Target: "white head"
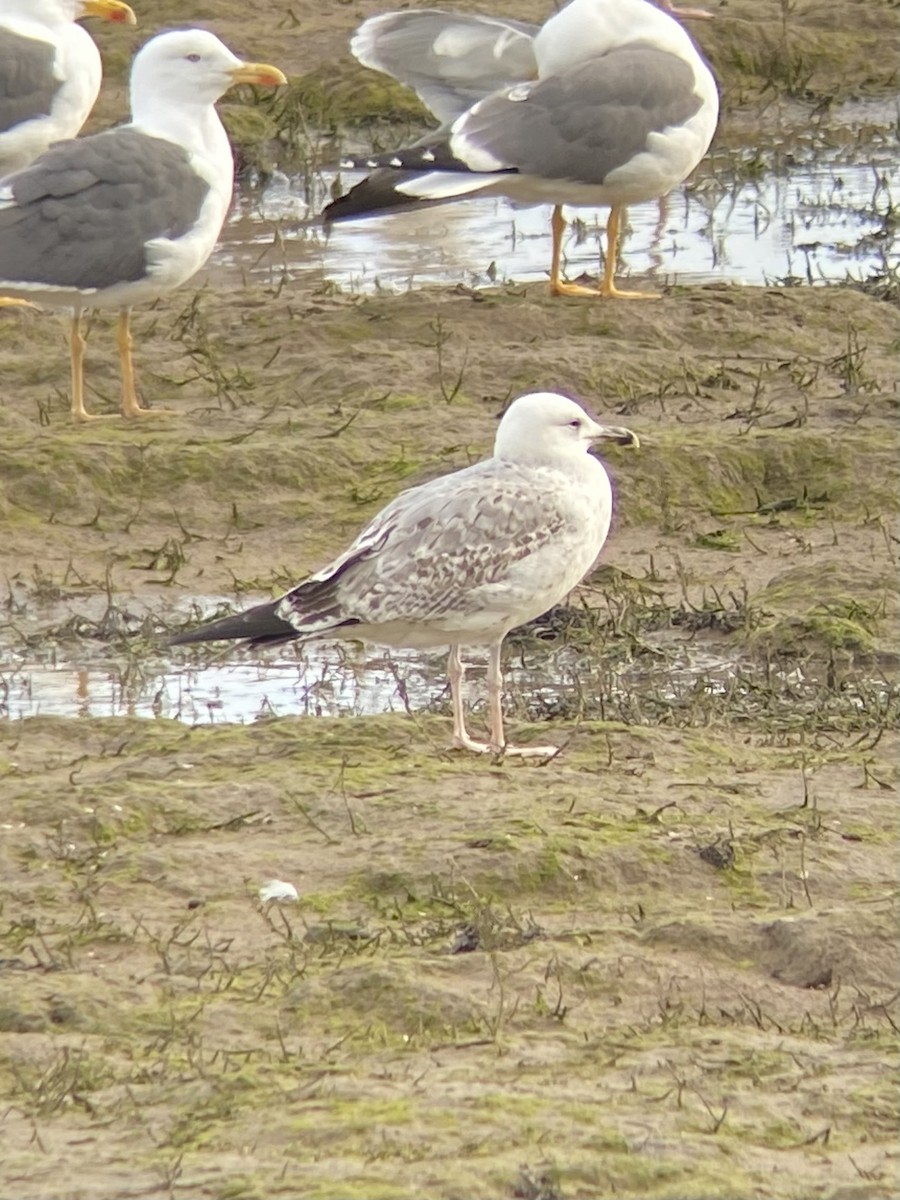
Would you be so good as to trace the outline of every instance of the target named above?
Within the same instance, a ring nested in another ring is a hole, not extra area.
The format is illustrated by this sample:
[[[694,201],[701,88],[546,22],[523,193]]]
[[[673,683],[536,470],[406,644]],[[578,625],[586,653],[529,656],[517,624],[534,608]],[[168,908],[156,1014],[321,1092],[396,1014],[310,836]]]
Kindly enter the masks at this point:
[[[120,0],[0,0],[0,17],[12,16],[30,19],[50,27],[74,21],[83,17],[96,17],[103,20],[135,25],[135,16],[129,6]]]
[[[78,0],[6,0],[0,6],[0,16],[26,18],[50,26],[73,21],[77,18],[81,6]]]
[[[659,7],[650,0],[571,0],[548,20],[535,37],[534,50],[541,77],[633,42],[647,40],[670,52],[680,55],[695,53],[691,39],[673,13],[673,6],[661,0]]]
[[[547,461],[586,454],[594,442],[603,439],[634,446],[640,445],[637,436],[626,428],[600,424],[577,402],[558,393],[538,392],[524,395],[514,400],[503,416],[497,431],[494,452],[496,457],[519,461]]]
[[[133,117],[148,103],[160,101],[183,108],[211,106],[231,87],[239,83],[253,83],[265,86],[277,86],[286,82],[284,75],[277,68],[264,64],[242,62],[213,33],[193,29],[163,33],[149,40],[135,57],[131,74],[131,99]]]

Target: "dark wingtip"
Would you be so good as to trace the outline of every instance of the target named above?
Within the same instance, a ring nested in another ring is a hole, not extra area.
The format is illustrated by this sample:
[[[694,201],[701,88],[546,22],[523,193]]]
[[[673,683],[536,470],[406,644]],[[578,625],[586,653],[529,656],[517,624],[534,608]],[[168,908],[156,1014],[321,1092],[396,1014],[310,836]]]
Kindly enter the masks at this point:
[[[276,601],[257,606],[241,613],[219,619],[192,630],[185,631],[168,640],[167,646],[187,645],[219,640],[243,640],[252,644],[288,641],[296,637],[297,633],[293,626],[276,615],[276,610],[281,601]]]
[[[413,210],[430,206],[441,201],[421,200],[398,191],[399,185],[418,176],[421,172],[379,167],[364,179],[350,188],[341,196],[335,198],[324,208],[321,217],[326,226],[339,221],[376,217],[392,211]]]

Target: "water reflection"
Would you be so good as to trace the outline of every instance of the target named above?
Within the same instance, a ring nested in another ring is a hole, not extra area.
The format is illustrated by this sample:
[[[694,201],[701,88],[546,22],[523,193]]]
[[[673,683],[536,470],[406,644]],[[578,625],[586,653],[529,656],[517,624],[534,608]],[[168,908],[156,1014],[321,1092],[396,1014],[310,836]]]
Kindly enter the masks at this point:
[[[432,664],[402,652],[366,655],[355,647],[322,643],[306,646],[301,655],[291,648],[281,654],[249,658],[232,650],[203,668],[150,657],[136,661],[95,652],[93,661],[76,662],[63,657],[39,659],[23,653],[12,655],[0,669],[0,715],[13,719],[39,715],[94,717],[121,716],[168,717],[192,724],[247,722],[269,715],[335,716],[400,711],[414,701],[420,707],[442,695],[441,659],[434,659]]]
[[[246,656],[232,648],[202,667],[153,657],[136,661],[107,657],[98,649],[95,661],[39,660],[22,652],[0,667],[0,715],[12,720],[41,715],[73,717],[166,717],[189,724],[249,723],[267,716],[331,717],[448,709],[445,655],[334,643],[311,643],[266,655]],[[506,669],[507,697],[517,713],[535,717],[570,716],[577,712],[620,717],[636,696],[653,704],[678,704],[702,694],[713,698],[731,695],[742,677],[758,670],[734,657],[665,633],[646,642],[650,652],[629,660],[592,656],[572,645],[522,653],[511,645]],[[468,699],[477,706],[484,701],[483,659],[475,649],[466,655],[473,668],[467,680]],[[816,686],[799,671],[783,671],[778,686],[787,689]]]

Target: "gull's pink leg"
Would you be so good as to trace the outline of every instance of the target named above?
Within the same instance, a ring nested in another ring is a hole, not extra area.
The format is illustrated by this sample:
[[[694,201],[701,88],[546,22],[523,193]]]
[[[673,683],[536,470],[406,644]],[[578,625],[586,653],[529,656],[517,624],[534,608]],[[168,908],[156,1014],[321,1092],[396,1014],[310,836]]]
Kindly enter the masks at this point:
[[[452,645],[450,651],[448,665],[448,673],[451,691],[451,703],[453,718],[453,743],[455,747],[478,753],[489,753],[493,750],[490,745],[475,741],[468,735],[465,725],[462,684],[464,680],[465,668],[460,656],[460,646]]]
[[[558,751],[558,746],[533,746],[521,747],[508,745],[505,740],[502,706],[502,696],[503,680],[501,666],[502,638],[490,646],[487,678],[491,726],[491,741],[489,749],[496,754],[525,757],[546,757],[555,755]]]

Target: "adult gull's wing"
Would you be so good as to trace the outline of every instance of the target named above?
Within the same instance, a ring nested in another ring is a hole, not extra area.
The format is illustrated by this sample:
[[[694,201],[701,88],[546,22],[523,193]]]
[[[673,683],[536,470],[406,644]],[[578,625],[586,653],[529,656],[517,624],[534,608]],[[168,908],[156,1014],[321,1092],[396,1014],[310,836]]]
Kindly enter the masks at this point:
[[[364,22],[351,39],[351,52],[365,66],[385,73],[413,88],[424,104],[444,123],[450,123],[480,99],[498,90],[537,76],[537,65],[531,43],[540,26],[507,19],[427,9],[380,14]]]
[[[27,37],[0,27],[0,135],[25,121],[42,116],[49,112],[54,98],[63,83],[54,73],[54,48],[50,43]]]
[[[138,280],[152,273],[152,250],[147,245],[157,239],[177,239],[193,228],[210,186],[192,168],[186,150],[173,143],[124,126],[90,138],[57,143],[37,163],[9,177],[0,188],[0,260],[3,264],[0,286],[14,284],[20,288],[74,288],[89,294],[95,290]]]
[[[479,103],[454,125],[448,145],[452,154],[478,171],[515,168],[519,174],[551,179],[567,179],[578,183],[603,184],[611,173],[629,164],[646,149],[650,138],[680,127],[701,108],[701,99],[693,90],[693,69],[674,54],[648,46],[628,46],[538,82],[521,84]]]
[[[526,198],[527,180],[553,180],[576,185],[603,186],[616,170],[635,173],[635,199],[655,196],[672,185],[658,186],[653,157],[641,158],[652,138],[662,145],[669,138],[677,151],[686,136],[682,128],[702,107],[702,99],[694,90],[693,69],[676,55],[645,44],[627,46],[538,81],[518,84],[479,101],[448,130],[439,130],[405,150],[354,161],[352,165],[382,167],[331,204],[325,214],[327,220],[351,218],[383,207],[446,199],[491,186],[499,175],[518,175],[524,180],[516,198]],[[544,199],[544,193],[537,190],[534,200]]]

